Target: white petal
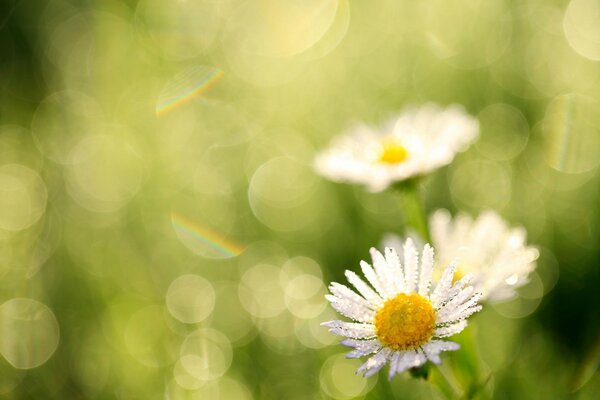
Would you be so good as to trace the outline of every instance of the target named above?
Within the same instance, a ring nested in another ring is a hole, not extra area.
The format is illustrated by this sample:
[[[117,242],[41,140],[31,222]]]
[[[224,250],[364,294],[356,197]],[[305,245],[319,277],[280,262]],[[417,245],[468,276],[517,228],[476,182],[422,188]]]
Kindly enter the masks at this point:
[[[472,280],[474,275],[471,273],[467,273],[465,276],[455,283],[452,286],[443,299],[441,299],[441,303],[447,303],[458,295],[468,283]]]
[[[373,269],[369,264],[364,261],[360,261],[360,265],[363,273],[369,282],[377,292],[383,299],[386,299],[386,292],[384,291],[377,275]]]
[[[396,374],[400,372],[399,370],[403,352],[402,352],[397,351],[392,354],[392,356],[390,360],[390,366],[388,378],[389,379],[391,380]]]
[[[370,302],[372,306],[379,307],[383,305],[383,301],[379,295],[370,287],[357,275],[352,271],[346,270],[345,274],[348,280],[366,300]]]
[[[462,309],[449,317],[448,317],[446,321],[442,321],[445,323],[453,322],[455,321],[464,320],[469,317],[476,312],[478,312],[482,309],[482,305],[478,305],[474,306]]]
[[[437,309],[442,304],[442,300],[446,297],[452,283],[453,278],[456,267],[456,263],[454,262],[447,266],[443,273],[442,277],[436,286],[431,296],[431,300],[433,307]]]
[[[442,305],[438,311],[437,316],[438,320],[445,320],[448,316],[456,311],[458,307],[462,304],[473,294],[474,290],[473,286],[469,286],[461,290],[451,299]]]
[[[376,354],[368,359],[364,364],[360,366],[356,372],[358,374],[364,372],[364,376],[369,377],[373,375],[379,371],[386,363],[391,353],[390,349],[384,347]]]
[[[345,316],[359,322],[371,323],[375,316],[375,311],[360,304],[350,301],[346,299],[339,298],[332,295],[325,295],[326,299],[331,303],[331,305],[336,311]]]
[[[442,351],[453,351],[457,350],[461,347],[456,343],[448,341],[436,340],[432,340],[423,346],[423,350],[428,359],[432,361],[433,363],[438,364],[441,362],[439,355]]]
[[[379,307],[373,304],[369,301],[362,297],[357,294],[349,288],[345,286],[335,282],[331,283],[329,288],[332,294],[337,297],[341,299],[345,299],[349,301],[357,304],[366,308],[370,308],[376,311]]]
[[[381,343],[377,339],[367,340],[345,339],[341,343],[346,346],[355,348],[355,350],[349,352],[346,356],[348,358],[359,358],[379,351],[382,347]]]
[[[397,374],[402,372],[410,368],[418,367],[422,365],[426,362],[426,357],[424,353],[419,350],[410,350],[404,351],[395,352],[390,363],[390,368],[389,377],[390,379]]]
[[[404,275],[397,252],[394,248],[386,247],[385,250],[385,257],[391,273],[394,278],[395,286],[395,292],[400,293],[404,291]]]
[[[368,339],[372,338],[376,336],[375,332],[375,328],[373,324],[358,323],[348,322],[337,320],[333,320],[320,324],[323,326],[328,327],[330,332],[338,335],[356,339]]]
[[[404,261],[405,283],[405,293],[411,293],[415,291],[417,282],[418,264],[418,253],[411,238],[408,238],[405,242],[403,251]]]
[[[481,296],[481,293],[475,293],[466,301],[456,306],[452,309],[449,309],[441,315],[438,314],[438,320],[441,322],[451,322],[466,318],[467,317],[480,310],[481,306],[476,304]]]
[[[396,295],[395,284],[394,278],[390,272],[387,262],[383,255],[375,248],[371,248],[370,251],[373,263],[373,267],[378,277],[378,280],[384,293],[382,294],[387,298],[392,298]]]
[[[410,360],[409,368],[414,368],[418,367],[422,365],[426,362],[426,357],[424,353],[419,349],[417,349],[413,351],[412,352]]]
[[[435,329],[434,334],[435,337],[448,337],[458,333],[462,331],[467,325],[467,321],[463,319],[459,321],[446,326],[442,326]]]
[[[418,294],[424,297],[428,297],[431,284],[432,275],[434,259],[434,252],[432,247],[428,243],[424,247],[421,260],[421,268],[419,280],[418,290]]]

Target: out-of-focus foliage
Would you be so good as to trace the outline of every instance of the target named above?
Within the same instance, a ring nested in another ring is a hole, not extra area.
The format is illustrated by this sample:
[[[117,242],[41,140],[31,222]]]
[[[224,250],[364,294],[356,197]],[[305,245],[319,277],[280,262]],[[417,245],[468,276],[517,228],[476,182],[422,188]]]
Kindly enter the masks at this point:
[[[368,194],[361,188],[329,183],[316,176],[311,165],[315,152],[356,120],[376,123],[408,103],[461,103],[481,121],[481,138],[471,149],[424,182],[428,210],[443,207],[474,212],[495,208],[513,224],[527,227],[529,242],[541,247],[539,268],[514,302],[488,307],[474,318],[473,333],[484,371],[490,375],[484,393],[495,398],[593,398],[600,390],[600,374],[595,372],[600,358],[600,206],[598,165],[600,157],[600,4],[595,0],[547,1],[460,0],[404,1],[307,0],[290,2],[225,0],[140,1],[10,0],[0,2],[0,397],[10,399],[129,398],[154,399],[318,399],[382,398],[381,384],[353,375],[360,361],[344,359],[342,346],[318,324],[334,315],[325,304],[326,281],[343,279],[344,268],[355,268],[387,231],[402,233],[402,214],[394,194]],[[394,393],[402,399],[436,397],[426,382],[402,376],[390,383]]]

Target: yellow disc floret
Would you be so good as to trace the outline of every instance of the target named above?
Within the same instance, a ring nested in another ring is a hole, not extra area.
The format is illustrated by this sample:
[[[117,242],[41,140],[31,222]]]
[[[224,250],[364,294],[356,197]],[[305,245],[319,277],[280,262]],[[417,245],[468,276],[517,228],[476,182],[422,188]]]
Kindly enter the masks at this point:
[[[457,267],[454,273],[454,275],[452,283],[454,284],[465,276],[465,274],[461,268]]]
[[[381,141],[381,152],[379,157],[379,161],[384,163],[393,164],[400,163],[404,161],[408,156],[408,151],[401,143],[398,139],[391,137],[387,137]]]
[[[395,297],[386,301],[381,309],[377,312],[374,322],[378,339],[386,346],[396,350],[405,350],[415,348],[427,342],[432,336],[435,328],[436,314],[429,300],[415,293],[410,294],[399,294]]]

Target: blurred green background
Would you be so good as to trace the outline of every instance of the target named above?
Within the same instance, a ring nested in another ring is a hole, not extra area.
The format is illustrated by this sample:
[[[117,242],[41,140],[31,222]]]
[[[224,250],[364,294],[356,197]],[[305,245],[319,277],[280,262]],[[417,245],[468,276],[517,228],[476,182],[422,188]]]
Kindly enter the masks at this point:
[[[529,241],[542,250],[538,269],[517,300],[486,308],[474,317],[470,328],[480,357],[485,396],[496,398],[598,398],[600,377],[596,371],[600,357],[600,177],[600,3],[596,0],[548,1],[450,0],[413,1],[297,0],[293,1],[187,0],[49,0],[31,1],[3,0],[0,5],[0,398],[13,399],[381,399],[381,382],[353,375],[361,361],[344,359],[345,348],[318,323],[335,317],[323,298],[329,280],[343,281],[343,269],[354,269],[386,232],[403,233],[402,214],[394,194],[369,194],[361,188],[330,183],[316,176],[311,165],[315,153],[357,120],[376,124],[409,103],[460,103],[481,122],[481,139],[449,166],[434,173],[423,185],[428,211],[441,207],[475,213],[493,207],[513,224],[527,227]],[[390,384],[398,399],[437,398],[429,384],[403,375]],[[460,355],[446,354],[445,366]]]

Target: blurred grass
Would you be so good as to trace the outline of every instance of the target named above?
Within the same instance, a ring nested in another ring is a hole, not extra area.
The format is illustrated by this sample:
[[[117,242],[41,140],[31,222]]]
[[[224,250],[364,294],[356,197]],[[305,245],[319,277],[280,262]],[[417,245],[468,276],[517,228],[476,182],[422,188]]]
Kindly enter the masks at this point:
[[[326,281],[343,281],[343,269],[354,269],[386,232],[403,232],[400,205],[392,194],[367,194],[362,189],[323,181],[310,169],[314,153],[355,121],[377,122],[409,103],[460,103],[481,120],[482,138],[450,166],[433,174],[425,183],[426,209],[447,208],[474,212],[493,207],[514,224],[527,227],[530,241],[543,250],[538,271],[532,280],[544,290],[524,287],[522,299],[485,310],[474,318],[473,335],[489,379],[484,394],[494,398],[593,398],[600,389],[598,372],[600,227],[598,164],[600,160],[598,37],[593,22],[599,8],[592,0],[550,1],[369,2],[330,0],[283,3],[260,1],[7,1],[0,3],[0,303],[25,296],[48,306],[60,329],[59,343],[33,341],[19,349],[10,335],[53,329],[50,321],[37,318],[20,333],[7,324],[0,326],[1,354],[13,354],[22,370],[0,358],[0,396],[10,399],[68,398],[231,399],[381,398],[380,384],[353,375],[360,361],[343,359],[342,348],[318,323],[332,316],[323,299]],[[397,398],[437,397],[426,383],[403,376],[390,383]],[[214,291],[214,307],[204,291],[169,292],[172,282],[184,273],[202,276]],[[181,93],[173,108],[157,115],[156,108],[165,93]],[[204,71],[222,71],[223,75],[209,86]],[[183,344],[196,337],[202,345],[190,349]],[[186,231],[171,216],[181,215]]]

